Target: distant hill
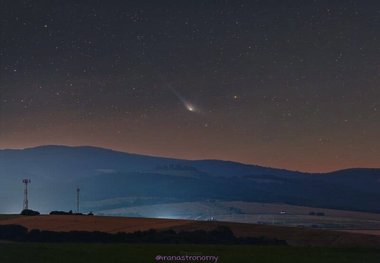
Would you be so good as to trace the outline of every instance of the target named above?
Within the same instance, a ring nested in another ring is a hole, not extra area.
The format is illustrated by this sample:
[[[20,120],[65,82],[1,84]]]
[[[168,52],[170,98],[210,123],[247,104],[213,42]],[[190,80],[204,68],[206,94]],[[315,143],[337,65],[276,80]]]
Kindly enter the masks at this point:
[[[32,209],[47,212],[51,210],[67,210],[75,208],[76,194],[75,190],[78,185],[81,189],[82,211],[112,209],[130,206],[176,202],[184,202],[208,200],[224,200],[266,202],[278,202],[299,205],[363,211],[380,212],[380,169],[350,169],[321,174],[305,173],[218,160],[201,160],[193,161],[132,154],[94,147],[41,146],[22,150],[0,150],[0,213],[20,212],[22,204],[23,186],[21,180],[29,177],[32,181],[30,188],[30,202]]]

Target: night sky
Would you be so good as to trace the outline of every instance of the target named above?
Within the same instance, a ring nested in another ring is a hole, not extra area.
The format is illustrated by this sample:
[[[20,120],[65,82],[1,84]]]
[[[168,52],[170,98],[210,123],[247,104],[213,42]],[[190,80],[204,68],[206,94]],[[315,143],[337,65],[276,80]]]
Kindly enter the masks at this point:
[[[327,171],[351,167],[380,167],[380,1],[193,1],[67,1],[25,1],[1,0],[0,85],[0,148],[21,148],[49,144],[98,146],[135,153],[191,159],[221,159],[305,171]]]

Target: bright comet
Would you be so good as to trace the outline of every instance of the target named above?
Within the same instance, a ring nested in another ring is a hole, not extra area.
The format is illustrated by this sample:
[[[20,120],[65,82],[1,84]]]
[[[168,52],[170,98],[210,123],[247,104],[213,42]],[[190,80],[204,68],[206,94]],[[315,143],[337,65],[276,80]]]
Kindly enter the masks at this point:
[[[195,112],[196,110],[194,106],[189,103],[186,103],[184,104],[187,110],[191,112]]]

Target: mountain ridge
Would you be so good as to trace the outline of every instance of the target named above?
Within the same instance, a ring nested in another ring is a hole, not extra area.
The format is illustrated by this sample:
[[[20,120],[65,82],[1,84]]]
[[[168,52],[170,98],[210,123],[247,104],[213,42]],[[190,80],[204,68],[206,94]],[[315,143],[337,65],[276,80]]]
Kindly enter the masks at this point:
[[[378,201],[380,197],[380,169],[368,168],[355,168],[323,173],[308,173],[221,160],[188,160],[141,155],[92,146],[65,146],[49,145],[16,150],[12,149],[0,150],[0,212],[17,211],[22,203],[23,177],[32,179],[30,198],[38,210],[45,211],[52,209],[72,209],[72,205],[75,201],[75,190],[77,186],[84,190],[82,196],[84,202],[100,203],[96,209],[102,210],[103,200],[114,200],[114,207],[168,202],[178,202],[212,200],[228,200],[256,202],[279,202],[298,205],[376,212],[380,212]]]
[[[345,168],[324,172],[316,172],[304,171],[267,166],[261,165],[228,160],[220,159],[209,158],[203,159],[191,159],[179,158],[163,156],[159,156],[148,154],[143,154],[130,152],[103,147],[98,146],[82,145],[76,146],[53,144],[47,145],[42,145],[30,147],[13,149],[9,148],[0,149],[0,155],[2,151],[3,152],[14,152],[27,151],[44,150],[65,149],[67,150],[72,149],[93,150],[111,152],[120,154],[124,154],[132,156],[163,159],[172,160],[182,161],[197,162],[216,162],[234,164],[245,166],[256,167],[260,168],[273,169],[285,171],[306,174],[327,174],[336,173],[341,171],[360,170],[380,170],[380,167],[351,167]]]

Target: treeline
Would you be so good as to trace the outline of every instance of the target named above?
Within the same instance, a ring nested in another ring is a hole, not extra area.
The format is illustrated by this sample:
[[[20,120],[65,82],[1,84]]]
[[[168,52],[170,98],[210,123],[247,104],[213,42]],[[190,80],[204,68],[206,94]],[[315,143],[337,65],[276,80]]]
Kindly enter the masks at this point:
[[[168,243],[221,244],[244,244],[267,245],[286,245],[286,241],[261,237],[256,238],[250,237],[236,237],[228,227],[220,226],[213,230],[209,231],[200,230],[192,231],[183,231],[177,232],[173,230],[159,231],[155,230],[139,231],[132,233],[128,233],[120,232],[115,234],[95,231],[96,232],[80,231],[61,232],[49,231],[43,231],[34,229],[30,231],[25,227],[18,225],[0,225],[0,240],[5,240],[23,242],[70,242],[74,243],[78,242],[91,243]]]
[[[48,214],[53,215],[85,215],[82,213],[75,213],[71,210],[67,212],[65,211],[52,211]],[[20,214],[24,216],[36,216],[41,214],[37,211],[32,210],[28,209],[24,209]],[[91,212],[86,215],[90,216],[93,216],[93,213]]]
[[[313,211],[309,212],[309,215],[318,216],[325,216],[325,213],[321,212],[316,212]]]
[[[71,209],[69,212],[63,211],[52,211],[48,214],[51,215],[84,215],[86,214],[76,212],[75,214]],[[93,216],[93,213],[91,212],[86,215],[90,216]]]

